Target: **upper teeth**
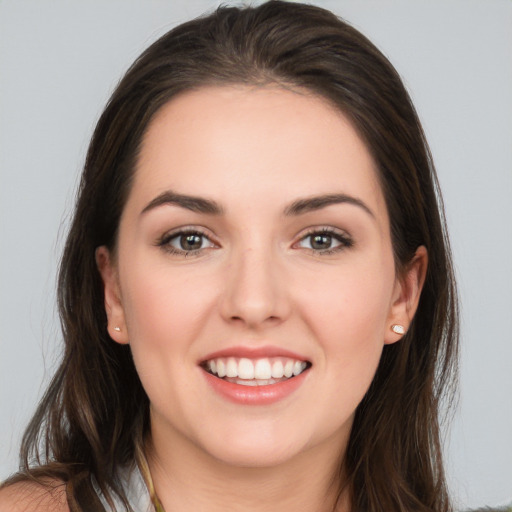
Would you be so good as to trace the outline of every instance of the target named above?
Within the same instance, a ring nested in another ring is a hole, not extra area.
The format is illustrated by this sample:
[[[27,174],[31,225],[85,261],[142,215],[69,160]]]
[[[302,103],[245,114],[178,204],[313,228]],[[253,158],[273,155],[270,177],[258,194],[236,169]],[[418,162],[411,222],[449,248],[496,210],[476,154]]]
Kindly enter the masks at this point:
[[[256,379],[261,380],[275,378],[292,377],[300,374],[307,367],[307,363],[303,361],[286,358],[264,358],[253,360],[246,358],[239,358],[230,357],[228,358],[218,358],[207,361],[206,366],[209,371],[219,377],[225,377],[245,379]]]

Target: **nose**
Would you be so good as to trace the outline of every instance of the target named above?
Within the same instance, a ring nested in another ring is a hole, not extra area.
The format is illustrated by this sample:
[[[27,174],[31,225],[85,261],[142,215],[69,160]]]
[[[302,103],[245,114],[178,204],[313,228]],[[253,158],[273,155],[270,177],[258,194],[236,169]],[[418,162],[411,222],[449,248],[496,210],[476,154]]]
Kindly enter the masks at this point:
[[[250,247],[233,256],[229,264],[228,274],[222,296],[221,314],[225,320],[231,323],[240,323],[252,329],[259,329],[265,326],[278,324],[287,318],[290,312],[290,302],[287,291],[287,282],[286,275],[275,254],[268,250]]]

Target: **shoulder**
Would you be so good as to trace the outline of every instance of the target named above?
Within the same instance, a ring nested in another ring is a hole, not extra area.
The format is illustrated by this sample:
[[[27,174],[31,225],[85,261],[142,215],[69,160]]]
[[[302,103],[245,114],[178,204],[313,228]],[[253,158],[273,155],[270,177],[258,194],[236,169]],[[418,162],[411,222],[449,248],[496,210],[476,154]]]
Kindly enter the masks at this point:
[[[36,482],[28,481],[17,482],[0,488],[0,512],[69,512],[66,496],[66,488],[64,482],[56,480],[48,480],[44,485]]]

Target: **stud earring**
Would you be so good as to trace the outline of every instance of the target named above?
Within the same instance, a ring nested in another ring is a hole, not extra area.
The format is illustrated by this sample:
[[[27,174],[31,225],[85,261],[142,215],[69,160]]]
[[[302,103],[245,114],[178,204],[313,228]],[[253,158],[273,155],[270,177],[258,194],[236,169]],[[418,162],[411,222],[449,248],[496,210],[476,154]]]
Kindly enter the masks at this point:
[[[115,326],[114,329],[115,331],[120,332],[121,330],[122,329],[118,326]]]
[[[391,330],[395,333],[401,335],[405,334],[405,329],[403,325],[398,324],[394,324],[391,326]]]

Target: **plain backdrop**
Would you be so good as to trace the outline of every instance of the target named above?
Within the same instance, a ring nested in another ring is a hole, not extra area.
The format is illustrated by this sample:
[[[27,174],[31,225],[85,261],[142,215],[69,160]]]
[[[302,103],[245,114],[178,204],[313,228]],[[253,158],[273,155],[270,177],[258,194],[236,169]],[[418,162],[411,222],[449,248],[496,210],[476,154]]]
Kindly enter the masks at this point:
[[[333,10],[365,33],[391,60],[404,79],[416,105],[432,149],[443,191],[460,289],[462,309],[461,397],[451,430],[446,429],[446,454],[449,483],[460,507],[503,504],[512,500],[512,1],[508,0],[351,0],[328,0],[315,3]],[[17,453],[22,431],[55,366],[60,350],[60,334],[54,306],[55,273],[71,210],[77,180],[94,123],[118,79],[142,49],[174,25],[216,7],[213,0],[0,0],[0,478],[17,469]]]

